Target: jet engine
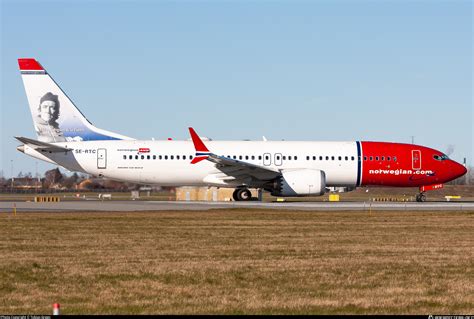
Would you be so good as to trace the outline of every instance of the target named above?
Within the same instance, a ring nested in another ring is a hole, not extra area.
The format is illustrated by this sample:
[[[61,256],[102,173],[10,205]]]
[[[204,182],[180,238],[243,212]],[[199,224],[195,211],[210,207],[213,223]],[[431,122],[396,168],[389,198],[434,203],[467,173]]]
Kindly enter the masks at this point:
[[[278,178],[274,182],[270,193],[274,196],[319,196],[325,194],[326,184],[326,180],[324,171],[311,169],[300,169],[296,170],[284,170]]]

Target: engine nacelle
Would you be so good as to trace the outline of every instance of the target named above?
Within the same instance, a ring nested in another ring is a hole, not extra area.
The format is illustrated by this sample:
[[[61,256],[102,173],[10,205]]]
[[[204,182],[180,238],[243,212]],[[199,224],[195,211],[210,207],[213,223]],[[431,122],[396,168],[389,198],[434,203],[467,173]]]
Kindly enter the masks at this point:
[[[275,182],[271,194],[274,196],[319,196],[325,194],[326,180],[324,171],[311,169],[299,169],[297,170],[284,170],[279,178]]]

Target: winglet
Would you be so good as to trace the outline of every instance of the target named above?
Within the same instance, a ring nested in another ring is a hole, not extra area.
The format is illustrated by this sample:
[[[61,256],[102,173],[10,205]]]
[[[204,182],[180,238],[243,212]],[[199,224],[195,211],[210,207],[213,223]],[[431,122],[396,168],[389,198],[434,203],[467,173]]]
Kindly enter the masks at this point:
[[[210,152],[200,138],[192,127],[189,127],[190,134],[195,148],[196,154],[195,152],[195,157],[192,159],[191,164],[195,164],[203,160],[207,159]]]

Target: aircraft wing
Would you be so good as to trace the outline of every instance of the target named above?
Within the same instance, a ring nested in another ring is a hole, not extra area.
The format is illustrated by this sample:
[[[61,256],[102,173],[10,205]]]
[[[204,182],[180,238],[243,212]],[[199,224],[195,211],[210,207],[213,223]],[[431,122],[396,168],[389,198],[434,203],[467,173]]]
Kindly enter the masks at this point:
[[[196,150],[196,154],[191,163],[195,164],[203,160],[206,160],[215,163],[216,168],[222,173],[210,175],[206,180],[210,182],[214,182],[223,181],[221,182],[231,181],[234,183],[240,183],[249,185],[262,184],[275,178],[280,175],[280,171],[277,169],[258,165],[214,154],[210,152],[196,133],[193,128],[189,128],[190,133]]]
[[[73,150],[72,148],[68,148],[57,145],[44,142],[24,137],[14,137],[18,140],[24,144],[36,150],[43,151],[45,151],[53,153],[61,152],[65,152]]]

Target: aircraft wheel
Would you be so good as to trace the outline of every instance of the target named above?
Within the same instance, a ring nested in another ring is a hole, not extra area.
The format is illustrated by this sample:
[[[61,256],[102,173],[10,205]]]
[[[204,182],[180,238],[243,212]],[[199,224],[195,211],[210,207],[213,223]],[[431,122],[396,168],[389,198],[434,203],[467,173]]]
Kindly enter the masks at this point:
[[[419,193],[421,194],[416,195],[416,201],[419,202],[425,202],[426,200],[426,195],[423,193]]]
[[[246,201],[251,200],[251,191],[246,188],[237,188],[233,193],[233,199],[236,201]]]

